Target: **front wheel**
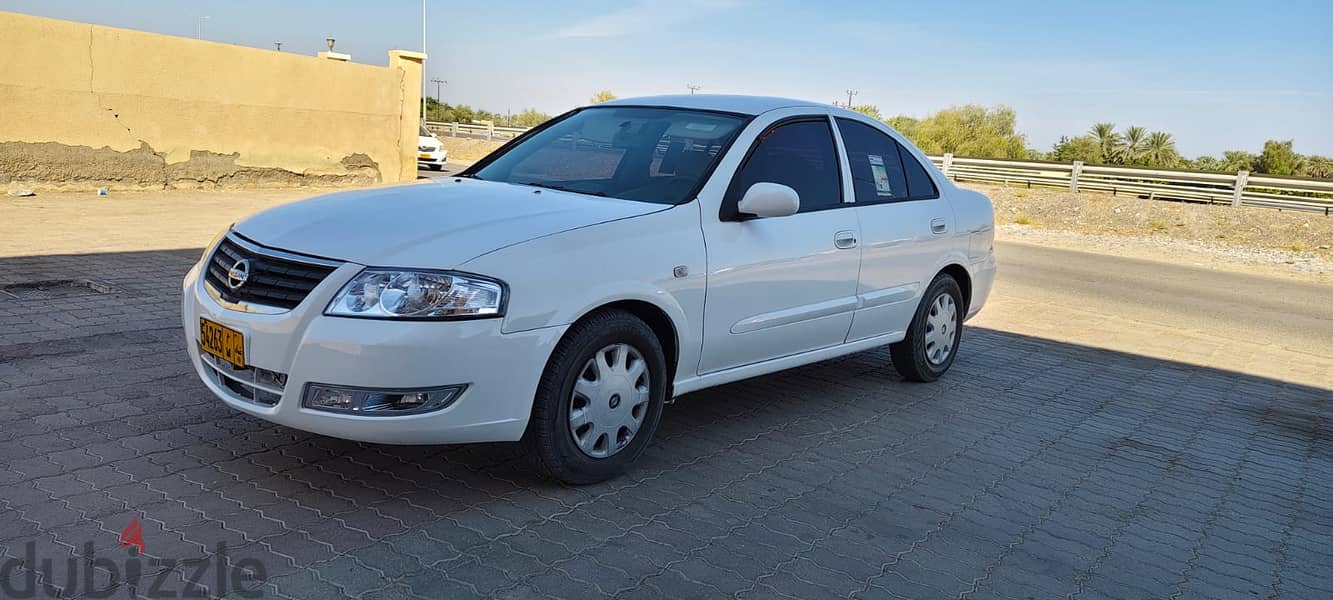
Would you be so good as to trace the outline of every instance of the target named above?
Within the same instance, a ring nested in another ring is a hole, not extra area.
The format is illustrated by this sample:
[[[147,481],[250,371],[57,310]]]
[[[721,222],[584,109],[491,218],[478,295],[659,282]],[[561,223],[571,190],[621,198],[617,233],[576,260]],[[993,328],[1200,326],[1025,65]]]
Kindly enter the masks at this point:
[[[954,361],[961,338],[961,328],[964,306],[961,290],[952,276],[941,273],[928,287],[912,320],[905,339],[890,346],[890,355],[895,369],[905,378],[911,381],[924,382],[935,381],[947,371]]]
[[[665,401],[667,369],[660,341],[643,321],[625,311],[611,310],[597,313],[575,324],[556,347],[541,378],[523,444],[541,472],[568,484],[588,484],[607,480],[623,472],[644,451],[656,430]]]

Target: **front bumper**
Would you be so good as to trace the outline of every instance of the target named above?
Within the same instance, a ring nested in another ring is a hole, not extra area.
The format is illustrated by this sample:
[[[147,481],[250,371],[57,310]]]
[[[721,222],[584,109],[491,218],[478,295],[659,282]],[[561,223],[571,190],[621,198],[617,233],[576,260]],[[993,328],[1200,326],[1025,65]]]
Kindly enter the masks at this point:
[[[333,296],[362,266],[345,263],[318,285],[295,309],[273,315],[244,312],[223,306],[208,293],[196,265],[183,281],[182,317],[188,352],[193,365],[205,385],[226,404],[240,411],[293,428],[344,439],[389,444],[436,444],[519,440],[526,426],[538,381],[550,352],[566,328],[554,327],[502,335],[500,319],[453,321],[396,321],[331,317],[321,314]],[[302,395],[308,382],[367,388],[420,388],[464,384],[468,387],[450,406],[430,413],[396,416],[368,416],[331,413],[301,407]],[[235,371],[202,358],[198,340],[201,316],[243,333],[247,366],[286,375],[285,385],[277,387],[267,378],[262,388],[276,393],[278,399],[271,405],[256,401],[254,395],[237,393],[249,389],[223,380],[229,375],[243,380],[263,371]]]
[[[417,162],[422,163],[436,165],[443,165],[447,160],[447,152],[442,150],[439,151],[427,152],[418,151],[417,156]]]

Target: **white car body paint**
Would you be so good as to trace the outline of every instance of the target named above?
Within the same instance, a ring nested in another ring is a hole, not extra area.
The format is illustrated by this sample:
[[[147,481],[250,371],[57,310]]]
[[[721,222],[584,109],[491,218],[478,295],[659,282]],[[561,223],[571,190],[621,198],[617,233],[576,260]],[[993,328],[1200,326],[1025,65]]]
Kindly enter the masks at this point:
[[[948,268],[966,272],[967,318],[978,312],[988,296],[995,274],[993,208],[983,195],[956,187],[904,138],[885,125],[843,109],[795,100],[700,95],[617,100],[599,105],[692,108],[745,114],[751,117],[695,196],[678,205],[621,200],[505,183],[451,177],[431,183],[343,192],[269,209],[235,224],[234,233],[262,246],[342,262],[294,308],[268,315],[240,310],[209,295],[201,270],[212,248],[183,281],[183,319],[189,354],[208,388],[233,408],[288,426],[337,437],[381,443],[451,443],[518,440],[526,428],[539,378],[556,344],[574,322],[609,303],[630,302],[653,306],[670,321],[676,349],[673,389],[676,395],[900,341],[932,278]],[[868,205],[856,205],[841,138],[835,135],[843,176],[843,207],[779,217],[724,222],[718,212],[734,175],[758,137],[774,122],[805,116],[857,119],[896,139],[923,166],[938,189],[939,198]],[[451,270],[494,278],[507,284],[504,317],[456,321],[400,321],[326,316],[323,310],[344,285],[366,266]],[[467,384],[460,398],[444,410],[407,416],[338,415],[301,406],[301,389],[310,382],[362,387],[409,388]],[[220,385],[199,356],[200,316],[243,333],[248,365],[287,374],[286,389],[275,406],[261,406]]]
[[[419,135],[418,144],[417,161],[419,165],[426,165],[433,169],[438,170],[442,168],[446,162],[448,157],[441,141],[433,135]]]

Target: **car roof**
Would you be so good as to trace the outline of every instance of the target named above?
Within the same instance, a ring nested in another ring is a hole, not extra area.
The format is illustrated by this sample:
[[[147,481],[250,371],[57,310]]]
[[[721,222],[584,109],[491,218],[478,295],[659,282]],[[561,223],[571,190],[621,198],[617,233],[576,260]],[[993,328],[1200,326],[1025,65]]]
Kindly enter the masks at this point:
[[[794,107],[815,107],[823,109],[832,107],[820,103],[802,100],[774,97],[735,95],[695,94],[697,95],[667,95],[619,99],[599,104],[598,106],[641,106],[664,107],[721,111],[749,115],[756,115],[773,110]]]

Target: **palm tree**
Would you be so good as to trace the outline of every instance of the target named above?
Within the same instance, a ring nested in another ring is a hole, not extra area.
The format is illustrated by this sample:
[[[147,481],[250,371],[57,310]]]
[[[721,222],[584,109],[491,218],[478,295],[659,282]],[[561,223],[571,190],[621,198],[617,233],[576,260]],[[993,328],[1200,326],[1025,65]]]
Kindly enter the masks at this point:
[[[589,104],[595,104],[618,99],[616,98],[618,97],[609,90],[602,90],[593,95],[589,100]]]
[[[1307,159],[1307,176],[1319,179],[1333,179],[1333,158],[1318,156],[1309,156]]]
[[[1114,131],[1115,127],[1113,123],[1095,123],[1089,132],[1097,143],[1101,150],[1101,159],[1103,163],[1110,163],[1115,156],[1120,140],[1120,135]]]
[[[1223,166],[1222,170],[1230,172],[1245,171],[1254,171],[1257,156],[1251,153],[1244,151],[1225,151],[1223,154]]]
[[[1155,131],[1148,136],[1144,144],[1143,155],[1152,166],[1169,167],[1175,165],[1179,158],[1172,135],[1165,132]]]
[[[1128,126],[1122,136],[1122,140],[1117,152],[1119,162],[1129,164],[1139,160],[1145,149],[1148,134],[1145,128],[1137,126]]]

